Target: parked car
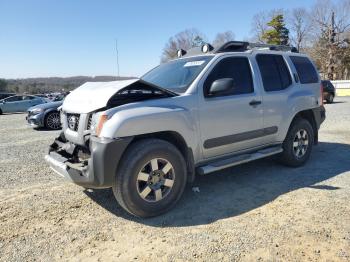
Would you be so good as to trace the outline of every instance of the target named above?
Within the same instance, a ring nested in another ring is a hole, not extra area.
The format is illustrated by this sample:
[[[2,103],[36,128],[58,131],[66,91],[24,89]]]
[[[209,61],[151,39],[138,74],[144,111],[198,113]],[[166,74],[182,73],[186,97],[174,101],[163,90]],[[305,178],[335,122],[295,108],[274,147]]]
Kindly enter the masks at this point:
[[[28,114],[26,117],[26,119],[29,125],[36,127],[44,127],[48,129],[54,130],[61,129],[60,114],[57,108],[62,105],[63,101],[59,101],[57,102],[51,102],[35,106],[28,109]]]
[[[327,80],[322,80],[323,92],[323,99],[327,101],[327,103],[333,103],[335,96],[335,88],[331,81]]]
[[[44,127],[48,129],[54,130],[61,129],[60,114],[58,108],[61,106],[65,97],[69,92],[66,93],[57,95],[53,98],[53,102],[48,103],[35,106],[28,109],[28,114],[26,118],[27,121],[29,125],[36,127]]]
[[[159,65],[139,79],[99,83],[86,83],[69,94],[62,105],[62,121],[63,131],[50,147],[46,160],[55,172],[86,188],[112,188],[116,199],[125,210],[134,215],[141,217],[155,216],[167,211],[180,199],[187,182],[193,182],[195,175],[203,175],[229,167],[269,156],[275,155],[286,165],[296,167],[303,165],[309,158],[313,147],[318,141],[318,129],[326,117],[320,88],[321,82],[315,66],[307,55],[297,53],[294,48],[231,41],[215,49],[208,44],[187,51],[179,50],[178,59]]]
[[[2,113],[21,112],[26,112],[28,108],[29,108],[36,105],[46,103],[45,99],[39,97],[28,95],[15,95],[17,96],[13,96],[0,100],[0,116]]]
[[[2,92],[1,94],[0,92],[0,100],[4,99],[8,97],[13,96],[16,94],[14,93],[6,93]]]

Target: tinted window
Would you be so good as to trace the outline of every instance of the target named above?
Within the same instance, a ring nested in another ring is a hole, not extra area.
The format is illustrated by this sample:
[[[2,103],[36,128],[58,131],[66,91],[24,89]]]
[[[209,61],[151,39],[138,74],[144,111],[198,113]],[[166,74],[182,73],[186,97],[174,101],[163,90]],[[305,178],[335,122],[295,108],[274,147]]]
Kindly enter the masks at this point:
[[[316,83],[318,83],[318,74],[315,68],[309,59],[305,57],[293,56],[290,57],[298,73],[299,78],[301,84]]]
[[[22,101],[22,96],[12,96],[14,97],[10,97],[4,100],[7,102],[13,102]]]
[[[243,57],[232,57],[228,58],[225,58],[216,64],[214,68],[207,78],[204,84],[204,93],[206,97],[209,92],[210,87],[214,81],[219,79],[226,78],[231,78],[235,81],[231,91],[224,95],[234,95],[250,93],[254,91],[252,78],[251,71],[248,59]]]
[[[24,96],[23,99],[26,100],[33,100],[38,98],[34,96],[33,96]]]
[[[276,91],[285,89],[290,86],[292,82],[290,74],[285,62],[281,55],[269,55],[261,54],[256,56],[257,61],[260,71],[262,78],[265,91]]]

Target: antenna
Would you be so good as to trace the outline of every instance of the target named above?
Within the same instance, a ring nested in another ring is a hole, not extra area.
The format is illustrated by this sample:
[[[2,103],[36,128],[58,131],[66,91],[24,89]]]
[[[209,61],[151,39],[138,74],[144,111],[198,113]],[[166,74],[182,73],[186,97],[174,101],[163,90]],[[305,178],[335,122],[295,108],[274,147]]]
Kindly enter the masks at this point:
[[[117,39],[115,40],[116,54],[117,69],[117,76],[119,79],[120,74],[119,69],[119,63],[118,48],[118,41]]]

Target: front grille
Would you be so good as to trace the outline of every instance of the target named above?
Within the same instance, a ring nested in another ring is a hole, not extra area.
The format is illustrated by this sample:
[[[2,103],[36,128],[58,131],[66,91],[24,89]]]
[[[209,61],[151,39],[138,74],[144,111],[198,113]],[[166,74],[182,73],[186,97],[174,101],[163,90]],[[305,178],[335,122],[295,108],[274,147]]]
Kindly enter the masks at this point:
[[[74,131],[77,131],[79,126],[80,115],[78,114],[73,114],[67,113],[67,122],[68,128]]]

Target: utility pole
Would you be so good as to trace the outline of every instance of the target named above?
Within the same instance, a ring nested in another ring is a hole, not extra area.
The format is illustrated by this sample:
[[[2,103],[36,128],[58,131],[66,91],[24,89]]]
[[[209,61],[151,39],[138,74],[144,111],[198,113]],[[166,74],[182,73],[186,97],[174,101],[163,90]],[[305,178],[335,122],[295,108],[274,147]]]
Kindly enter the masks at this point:
[[[335,29],[335,14],[333,10],[331,18],[331,23],[328,30],[328,55],[327,72],[327,76],[329,80],[334,80],[334,73],[336,64],[335,63],[335,38],[336,34]]]
[[[117,77],[118,79],[120,75],[119,68],[119,62],[118,47],[118,41],[117,39],[115,40],[116,54],[117,69]]]

